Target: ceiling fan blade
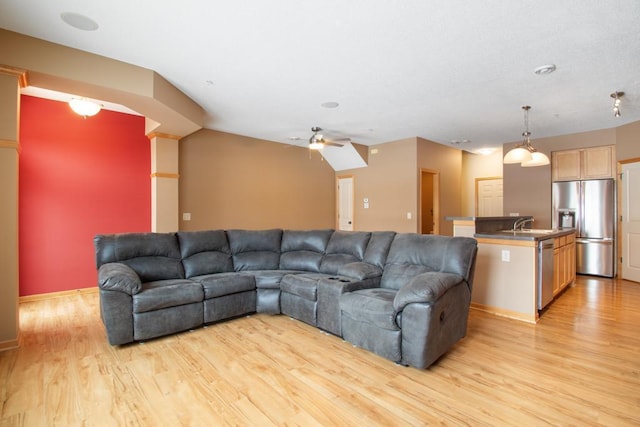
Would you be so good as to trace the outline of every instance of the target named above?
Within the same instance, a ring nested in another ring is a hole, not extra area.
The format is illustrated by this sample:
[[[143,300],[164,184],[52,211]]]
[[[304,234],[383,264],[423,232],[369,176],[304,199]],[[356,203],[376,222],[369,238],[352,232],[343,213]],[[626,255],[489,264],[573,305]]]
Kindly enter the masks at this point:
[[[342,147],[345,145],[334,141],[329,141],[325,140],[324,142],[323,140],[324,145],[331,146]]]

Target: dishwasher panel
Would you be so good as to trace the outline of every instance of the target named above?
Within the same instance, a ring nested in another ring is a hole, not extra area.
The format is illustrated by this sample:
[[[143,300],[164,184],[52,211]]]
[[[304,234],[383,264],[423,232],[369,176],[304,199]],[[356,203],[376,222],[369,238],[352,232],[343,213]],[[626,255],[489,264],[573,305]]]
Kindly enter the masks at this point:
[[[546,239],[538,242],[537,257],[538,255],[537,299],[538,309],[541,310],[553,300],[554,261],[553,257],[554,245],[554,239]]]

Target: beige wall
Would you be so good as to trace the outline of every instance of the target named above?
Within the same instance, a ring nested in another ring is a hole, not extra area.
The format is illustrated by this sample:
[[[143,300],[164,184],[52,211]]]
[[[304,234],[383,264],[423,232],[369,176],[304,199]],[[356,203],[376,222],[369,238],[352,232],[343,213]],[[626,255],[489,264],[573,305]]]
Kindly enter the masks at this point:
[[[502,177],[503,171],[503,154],[501,148],[489,155],[480,155],[467,152],[462,152],[462,163],[461,216],[475,216],[476,200],[476,178],[489,178]]]
[[[439,199],[440,203],[439,212],[439,217],[434,220],[439,222],[439,234],[444,235],[453,235],[453,222],[444,219],[448,216],[461,216],[462,156],[462,151],[445,145],[435,143],[421,138],[417,138],[417,168],[439,172]]]
[[[369,162],[368,167],[343,171],[339,174],[354,175],[354,226],[356,230],[391,230],[399,232],[419,232],[419,206],[420,170],[425,169],[440,172],[440,213],[439,220],[440,234],[452,235],[452,223],[443,217],[460,215],[461,151],[439,144],[419,138],[408,138],[402,140],[371,146],[368,158]],[[366,197],[369,201],[369,208],[365,210],[363,201]]]
[[[182,139],[179,148],[179,186],[180,230],[189,230],[244,228],[249,229],[281,228],[297,229],[335,228],[335,174],[331,167],[314,152],[310,158],[308,149],[204,129]],[[184,221],[182,215],[186,212],[191,214],[191,221]]]
[[[418,188],[416,158],[417,148],[416,137],[377,145],[370,147],[368,159],[368,167],[341,171],[339,175],[354,175],[354,229],[367,231],[388,230],[400,232],[417,232],[417,198]],[[366,197],[369,201],[369,208],[365,210],[363,201]],[[412,213],[412,219],[407,219],[407,212]]]
[[[640,120],[617,128],[616,131],[616,154],[618,161],[640,158]]]

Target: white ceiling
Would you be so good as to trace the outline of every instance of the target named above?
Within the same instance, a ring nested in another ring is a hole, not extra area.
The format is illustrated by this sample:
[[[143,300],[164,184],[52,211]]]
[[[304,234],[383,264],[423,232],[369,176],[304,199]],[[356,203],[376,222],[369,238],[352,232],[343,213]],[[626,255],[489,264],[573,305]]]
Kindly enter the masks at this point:
[[[205,109],[207,128],[290,144],[295,136],[305,145],[313,126],[321,126],[328,137],[351,137],[354,142],[369,145],[417,136],[448,145],[453,140],[472,140],[456,146],[469,151],[520,139],[524,127],[521,106],[532,105],[529,120],[534,146],[536,138],[614,127],[640,119],[640,1],[636,0],[321,0],[246,0],[238,1],[158,0],[152,1],[0,0],[0,27],[155,70]],[[94,31],[82,31],[65,24],[59,16],[64,12],[75,12],[93,19],[100,27]],[[613,118],[611,92],[624,91],[620,118]],[[540,76],[532,70],[546,64],[556,64],[557,72]],[[337,109],[322,108],[322,102],[339,102]]]

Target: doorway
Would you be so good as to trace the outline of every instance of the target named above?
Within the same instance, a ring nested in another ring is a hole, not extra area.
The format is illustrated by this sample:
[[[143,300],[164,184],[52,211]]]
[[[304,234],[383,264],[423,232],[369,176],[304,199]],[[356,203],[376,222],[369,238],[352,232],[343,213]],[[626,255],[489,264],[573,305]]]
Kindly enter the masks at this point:
[[[419,204],[420,208],[419,225],[420,234],[439,234],[439,172],[434,170],[420,169],[420,199]]]
[[[351,176],[338,176],[336,182],[337,187],[336,191],[337,197],[337,226],[338,230],[347,231],[353,231],[354,229],[353,217],[354,195],[354,177],[350,175]]]

